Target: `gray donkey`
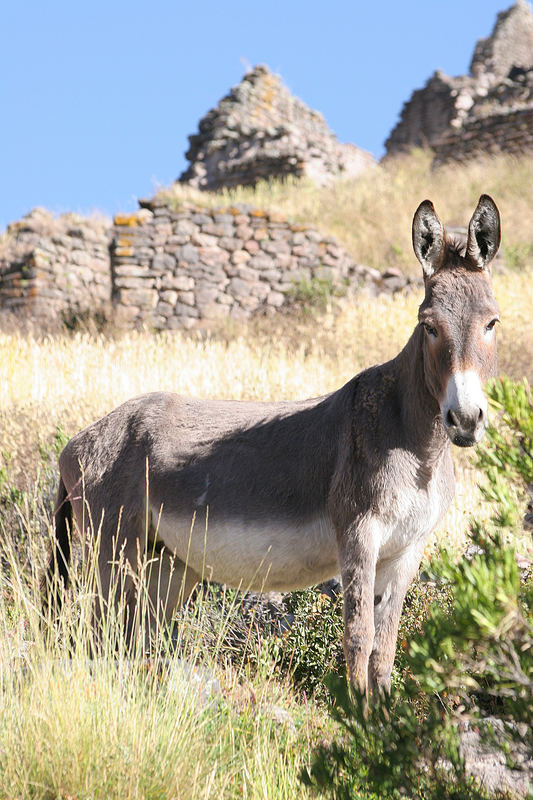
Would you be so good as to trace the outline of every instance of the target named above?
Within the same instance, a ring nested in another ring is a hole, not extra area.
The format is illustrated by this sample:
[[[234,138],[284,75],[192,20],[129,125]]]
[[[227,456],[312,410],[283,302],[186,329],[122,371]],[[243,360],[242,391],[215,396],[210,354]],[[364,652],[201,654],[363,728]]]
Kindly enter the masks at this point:
[[[244,402],[189,399],[172,393],[153,393],[128,401],[75,436],[60,455],[60,482],[55,516],[56,542],[48,573],[49,588],[55,572],[67,581],[70,553],[69,532],[73,517],[86,542],[99,535],[100,612],[113,598],[111,574],[119,552],[129,568],[122,587],[133,608],[141,553],[151,553],[157,562],[149,584],[152,621],[166,620],[203,577],[232,586],[265,590],[291,590],[315,584],[341,572],[344,593],[345,655],[350,678],[364,690],[389,689],[399,621],[405,593],[419,566],[426,542],[455,495],[450,442],[464,448],[480,441],[487,423],[487,404],[482,385],[495,371],[497,306],[490,287],[489,266],[500,245],[499,210],[489,196],[482,195],[469,224],[466,250],[448,239],[430,200],[423,201],[413,217],[413,247],[424,273],[425,295],[418,314],[418,323],[403,350],[392,361],[364,370],[335,392],[322,397],[296,402]]]

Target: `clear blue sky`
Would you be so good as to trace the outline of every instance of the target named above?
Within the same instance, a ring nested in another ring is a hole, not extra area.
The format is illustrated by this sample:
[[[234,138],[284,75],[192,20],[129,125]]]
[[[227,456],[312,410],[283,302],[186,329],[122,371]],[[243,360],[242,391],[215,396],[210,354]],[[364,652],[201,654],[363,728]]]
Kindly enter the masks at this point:
[[[242,78],[247,65],[264,63],[280,74],[288,87],[310,106],[321,111],[341,141],[353,142],[380,157],[385,139],[396,122],[403,103],[438,67],[453,76],[467,72],[476,39],[490,33],[498,11],[510,6],[512,0],[447,0],[360,2],[356,0],[267,0],[263,2],[232,0],[143,0],[92,0],[88,2],[57,0],[12,0],[3,4],[0,41],[0,230],[38,204],[57,212],[100,210],[108,214],[136,208],[136,198],[150,195],[156,186],[172,182],[184,168],[188,134],[195,133],[199,119]]]

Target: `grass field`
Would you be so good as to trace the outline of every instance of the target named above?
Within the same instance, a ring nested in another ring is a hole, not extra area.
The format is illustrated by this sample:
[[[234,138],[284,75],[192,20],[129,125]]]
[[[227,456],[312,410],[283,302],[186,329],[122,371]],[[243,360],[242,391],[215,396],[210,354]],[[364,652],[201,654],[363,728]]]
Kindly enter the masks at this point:
[[[0,607],[0,798],[293,798],[307,795],[297,777],[315,746],[335,733],[325,709],[273,672],[270,645],[256,642],[255,667],[236,667],[205,645],[201,607],[188,639],[189,653],[220,680],[221,692],[210,703],[198,703],[198,686],[176,666],[163,676],[139,658],[130,662],[110,657],[88,664],[84,645],[88,636],[83,585],[77,585],[53,648],[40,626],[37,581],[56,483],[57,443],[132,396],[162,388],[194,396],[245,399],[304,398],[335,390],[362,368],[395,356],[412,332],[421,295],[369,298],[314,314],[222,327],[210,334],[136,332],[122,335],[81,332],[42,337],[0,332],[0,530],[4,544]],[[466,224],[481,191],[491,192],[502,209],[508,272],[494,276],[495,293],[501,307],[502,326],[499,332],[500,372],[533,382],[533,273],[531,269],[533,160],[509,161],[429,172],[427,154],[417,153],[411,158],[377,168],[352,194],[347,183],[321,192],[310,186],[285,185],[207,199],[211,203],[249,202],[270,206],[334,232],[365,263],[381,267],[394,263],[413,271],[409,240],[412,213],[422,198],[432,197],[443,219]],[[436,541],[464,549],[471,512],[481,519],[489,513],[477,489],[478,480],[467,453],[456,451],[457,499],[426,552],[431,558]],[[161,643],[161,656],[170,656]]]

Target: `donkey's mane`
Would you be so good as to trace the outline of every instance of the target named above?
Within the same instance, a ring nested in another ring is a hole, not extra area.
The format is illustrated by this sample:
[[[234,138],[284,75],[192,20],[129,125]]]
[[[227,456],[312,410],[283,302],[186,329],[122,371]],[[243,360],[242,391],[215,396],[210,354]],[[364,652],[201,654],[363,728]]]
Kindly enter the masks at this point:
[[[466,238],[460,234],[455,233],[446,236],[446,243],[448,251],[451,255],[459,256],[464,257],[466,250]]]

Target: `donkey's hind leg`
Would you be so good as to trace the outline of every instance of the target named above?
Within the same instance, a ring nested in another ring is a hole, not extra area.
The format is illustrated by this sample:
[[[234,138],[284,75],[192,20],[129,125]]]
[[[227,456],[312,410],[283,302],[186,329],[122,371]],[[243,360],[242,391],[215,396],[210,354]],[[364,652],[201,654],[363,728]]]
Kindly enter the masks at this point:
[[[201,581],[201,577],[182,561],[176,557],[166,548],[162,547],[149,565],[147,579],[150,610],[149,619],[150,635],[159,634],[160,629],[170,625],[174,611],[187,601],[196,585]]]

